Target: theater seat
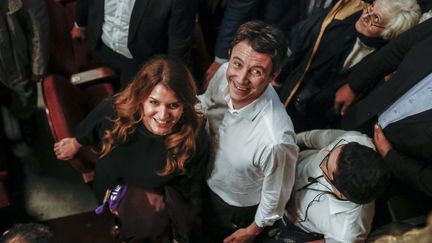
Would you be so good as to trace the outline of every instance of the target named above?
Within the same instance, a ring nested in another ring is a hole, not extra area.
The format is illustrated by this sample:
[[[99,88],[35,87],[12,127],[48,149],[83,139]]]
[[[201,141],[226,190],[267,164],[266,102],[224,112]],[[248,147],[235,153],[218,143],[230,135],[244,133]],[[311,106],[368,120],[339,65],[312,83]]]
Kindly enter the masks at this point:
[[[48,120],[54,139],[56,142],[64,138],[75,136],[75,127],[89,112],[97,104],[103,99],[112,95],[114,91],[110,83],[99,83],[82,86],[73,85],[69,80],[59,75],[48,75],[42,82],[42,92],[45,104],[45,108]],[[89,183],[93,180],[94,167],[94,163],[97,157],[95,152],[90,148],[86,147],[82,147],[77,155],[72,159],[68,161],[73,168],[80,173],[85,183]]]

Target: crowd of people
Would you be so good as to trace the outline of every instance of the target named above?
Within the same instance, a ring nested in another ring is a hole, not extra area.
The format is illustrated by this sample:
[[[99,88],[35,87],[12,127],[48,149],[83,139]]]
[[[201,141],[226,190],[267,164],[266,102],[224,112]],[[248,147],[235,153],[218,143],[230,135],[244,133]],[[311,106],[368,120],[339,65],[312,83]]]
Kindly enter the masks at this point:
[[[63,139],[54,144],[55,155],[60,160],[70,160],[86,145],[97,149],[99,157],[95,165],[95,176],[92,185],[97,200],[101,205],[96,212],[113,214],[119,229],[118,241],[123,242],[303,242],[321,240],[328,242],[365,242],[372,230],[391,221],[385,205],[393,196],[404,196],[412,200],[422,200],[427,206],[424,214],[432,208],[432,102],[432,62],[428,61],[432,55],[432,26],[430,1],[402,0],[336,0],[284,1],[228,0],[216,42],[214,61],[203,76],[205,81],[198,82],[187,65],[199,1],[77,0],[76,23],[71,33],[74,38],[87,39],[95,57],[120,73],[120,90],[113,96],[103,101],[77,126],[75,136]],[[37,0],[9,0],[1,7],[9,14],[12,8],[37,8],[29,5]],[[6,67],[0,66],[4,90],[26,98],[7,77]],[[27,81],[41,76],[33,70],[28,68]],[[199,93],[199,82],[203,84],[203,93]]]

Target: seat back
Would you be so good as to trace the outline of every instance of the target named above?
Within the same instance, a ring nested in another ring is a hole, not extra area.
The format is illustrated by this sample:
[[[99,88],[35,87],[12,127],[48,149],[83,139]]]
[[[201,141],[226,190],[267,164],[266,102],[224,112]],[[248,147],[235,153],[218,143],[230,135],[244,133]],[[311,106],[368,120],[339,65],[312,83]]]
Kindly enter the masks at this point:
[[[85,87],[81,87],[73,85],[66,79],[59,75],[49,75],[42,81],[42,92],[45,104],[45,108],[50,128],[56,142],[64,138],[75,136],[75,128],[79,122],[85,118],[89,111],[103,99],[112,95],[114,91],[110,83],[101,83]],[[74,158],[68,161],[70,165],[82,175],[84,182],[89,183],[93,180],[94,163],[97,158],[96,153],[91,148],[84,146]]]

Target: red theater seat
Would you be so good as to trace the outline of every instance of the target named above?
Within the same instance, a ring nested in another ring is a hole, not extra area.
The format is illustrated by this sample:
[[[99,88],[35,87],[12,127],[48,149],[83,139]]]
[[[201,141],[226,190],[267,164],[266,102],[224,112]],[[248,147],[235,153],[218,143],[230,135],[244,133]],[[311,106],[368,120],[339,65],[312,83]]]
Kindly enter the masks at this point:
[[[113,94],[113,89],[110,83],[101,83],[92,85],[88,85],[83,87],[74,85],[60,75],[49,75],[42,81],[42,91],[46,109],[48,120],[54,139],[56,142],[64,138],[76,136],[74,130],[76,125],[85,117],[92,108],[103,99]],[[84,182],[88,183],[92,181],[93,177],[94,162],[97,158],[95,152],[89,148],[83,147],[77,155],[72,159],[68,161],[70,165],[82,175]]]

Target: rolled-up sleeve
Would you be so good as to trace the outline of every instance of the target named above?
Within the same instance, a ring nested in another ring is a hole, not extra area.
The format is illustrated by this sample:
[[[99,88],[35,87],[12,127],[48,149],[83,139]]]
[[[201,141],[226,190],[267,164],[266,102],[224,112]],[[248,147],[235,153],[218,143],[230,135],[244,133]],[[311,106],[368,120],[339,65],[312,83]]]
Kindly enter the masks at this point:
[[[266,150],[266,155],[260,164],[264,177],[263,185],[262,189],[260,202],[255,217],[255,223],[260,227],[270,226],[277,220],[283,216],[284,208],[290,197],[294,183],[295,175],[295,167],[298,154],[298,148],[293,140],[293,144],[277,144],[271,147]]]

